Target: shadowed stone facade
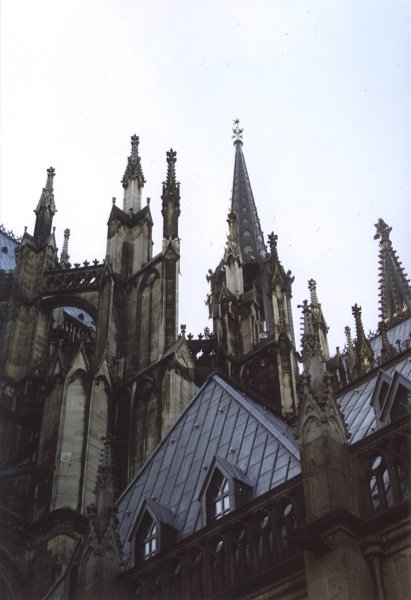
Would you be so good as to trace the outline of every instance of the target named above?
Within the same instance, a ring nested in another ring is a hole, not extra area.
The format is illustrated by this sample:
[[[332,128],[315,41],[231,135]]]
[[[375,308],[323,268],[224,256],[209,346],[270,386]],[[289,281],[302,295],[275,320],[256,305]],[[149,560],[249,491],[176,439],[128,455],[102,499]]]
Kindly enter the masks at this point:
[[[405,600],[410,597],[409,422],[411,391],[411,288],[390,239],[391,228],[380,219],[376,225],[380,251],[380,322],[375,336],[364,335],[361,306],[353,305],[355,336],[346,327],[347,347],[330,357],[327,339],[328,330],[314,279],[309,282],[310,300],[303,303],[302,352],[297,352],[291,305],[293,276],[280,262],[277,235],[271,232],[265,244],[243,152],[242,130],[237,119],[233,131],[235,158],[228,236],[220,264],[206,275],[210,285],[207,303],[213,326],[196,339],[178,329],[178,302],[180,187],[176,175],[176,151],[167,152],[166,178],[162,186],[163,241],[160,253],[153,255],[151,205],[142,206],[144,179],[138,136],[131,137],[131,150],[122,181],[125,196],[121,208],[114,203],[108,219],[106,259],[71,265],[69,253],[70,230],[65,230],[63,249],[58,256],[53,227],[55,170],[50,168],[37,206],[34,233],[18,238],[1,226],[0,232],[0,600],[206,598]]]

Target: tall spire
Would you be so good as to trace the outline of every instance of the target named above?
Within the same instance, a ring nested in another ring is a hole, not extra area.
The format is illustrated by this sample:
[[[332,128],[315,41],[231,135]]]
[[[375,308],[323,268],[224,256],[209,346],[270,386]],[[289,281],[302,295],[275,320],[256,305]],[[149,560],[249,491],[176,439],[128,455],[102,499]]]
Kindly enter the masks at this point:
[[[140,157],[138,151],[139,141],[139,137],[134,134],[131,138],[131,153],[128,159],[127,166],[121,183],[122,183],[124,190],[124,195],[123,210],[126,212],[138,212],[141,208],[141,192],[145,182],[142,170]]]
[[[244,263],[260,261],[266,257],[267,251],[264,241],[260,223],[254,199],[242,149],[243,143],[242,135],[243,131],[239,126],[239,118],[234,121],[233,135],[235,150],[235,159],[233,183],[231,206],[231,211],[236,217],[238,237]]]
[[[176,177],[175,164],[177,159],[176,156],[177,153],[171,148],[167,153],[167,177],[165,182],[163,182],[162,204],[163,226],[163,239],[178,239],[178,220],[180,213],[180,183],[176,181]]]
[[[54,198],[53,181],[55,174],[55,169],[51,166],[47,171],[47,178],[45,187],[44,187],[36,209],[35,208],[36,220],[34,233],[34,237],[37,242],[42,243],[47,239],[51,232],[53,217],[56,212],[56,208]]]
[[[373,239],[380,239],[379,260],[379,282],[380,304],[380,318],[389,326],[395,322],[411,314],[411,288],[405,271],[393,247],[389,236],[392,229],[380,218],[375,226],[377,231]]]

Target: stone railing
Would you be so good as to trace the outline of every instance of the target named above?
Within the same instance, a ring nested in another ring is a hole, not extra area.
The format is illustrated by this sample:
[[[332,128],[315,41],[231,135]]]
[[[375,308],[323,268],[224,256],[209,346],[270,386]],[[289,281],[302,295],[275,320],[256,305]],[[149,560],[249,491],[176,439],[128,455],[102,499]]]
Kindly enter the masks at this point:
[[[82,267],[78,264],[75,264],[74,268],[65,269],[61,268],[47,272],[44,279],[43,293],[46,294],[58,292],[66,292],[81,291],[89,289],[92,290],[97,289],[100,284],[105,262],[101,263],[95,260],[91,266],[86,260]]]
[[[222,598],[236,597],[236,590],[243,590],[249,585],[251,590],[257,580],[275,575],[279,579],[286,572],[290,573],[290,568],[301,568],[303,558],[302,549],[292,544],[294,531],[304,523],[302,480],[298,477],[294,479],[277,494],[269,493],[243,510],[239,509],[223,518],[214,526],[204,530],[175,546],[175,550],[169,552],[165,551],[145,561],[127,574],[130,598],[173,599],[178,600],[208,598],[213,596]]]

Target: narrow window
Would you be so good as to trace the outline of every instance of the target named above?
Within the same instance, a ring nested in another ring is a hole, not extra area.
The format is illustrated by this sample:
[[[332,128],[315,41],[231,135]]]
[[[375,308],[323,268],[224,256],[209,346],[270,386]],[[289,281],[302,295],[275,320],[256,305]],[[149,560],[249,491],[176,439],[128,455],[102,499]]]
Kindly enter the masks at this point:
[[[157,528],[156,524],[153,520],[147,529],[146,534],[144,538],[144,559],[148,559],[156,553],[157,547]]]
[[[227,479],[220,475],[216,480],[212,490],[211,499],[211,513],[213,519],[218,519],[222,517],[230,511],[229,483]]]

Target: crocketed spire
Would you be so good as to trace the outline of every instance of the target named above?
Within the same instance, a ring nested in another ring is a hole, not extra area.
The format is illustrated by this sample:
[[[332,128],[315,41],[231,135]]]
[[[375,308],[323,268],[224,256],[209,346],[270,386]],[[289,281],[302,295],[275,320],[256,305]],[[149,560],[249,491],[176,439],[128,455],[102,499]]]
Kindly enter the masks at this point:
[[[356,331],[356,340],[355,344],[356,360],[356,368],[357,376],[361,376],[369,371],[374,367],[375,361],[374,354],[370,344],[366,337],[362,321],[362,309],[356,303],[352,308],[352,313],[355,319]]]
[[[379,260],[379,284],[380,306],[380,318],[389,326],[394,323],[411,314],[411,288],[405,271],[393,247],[389,236],[392,229],[380,218],[375,226],[377,231],[373,239],[380,239]]]
[[[235,159],[231,207],[231,212],[235,214],[237,221],[238,238],[244,262],[253,262],[260,261],[266,257],[267,251],[264,241],[260,223],[253,195],[242,148],[243,144],[242,135],[243,129],[240,129],[238,118],[234,122],[233,134],[235,150]]]
[[[54,199],[53,181],[55,174],[55,169],[51,166],[47,171],[47,177],[46,184],[42,191],[41,196],[36,209],[35,208],[36,219],[34,233],[34,240],[39,245],[43,245],[48,239],[51,233],[52,229],[53,216],[57,212]]]
[[[141,209],[141,191],[144,185],[145,181],[142,170],[140,157],[138,152],[139,142],[139,137],[134,134],[131,138],[131,153],[128,160],[126,169],[122,179],[122,183],[124,190],[124,202],[123,209],[127,212],[131,211],[136,212]]]
[[[178,219],[180,215],[180,183],[176,181],[176,171],[175,166],[177,159],[177,153],[172,148],[166,153],[167,157],[167,175],[166,180],[163,184],[162,201],[163,229],[163,239],[178,239]]]
[[[43,188],[41,196],[36,209],[34,211],[37,216],[42,209],[48,209],[53,216],[57,211],[56,210],[54,198],[53,181],[55,174],[55,168],[51,167],[47,169],[47,178],[45,187]]]
[[[64,230],[64,237],[63,248],[61,252],[60,262],[62,266],[66,266],[69,262],[68,245],[70,234],[70,228],[69,230],[68,228]]]

